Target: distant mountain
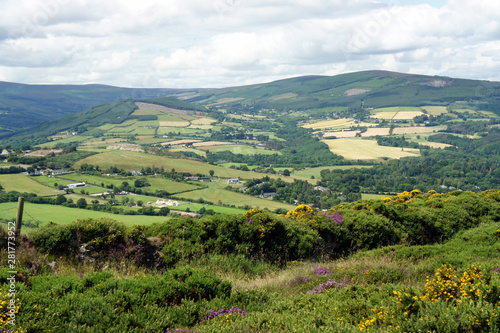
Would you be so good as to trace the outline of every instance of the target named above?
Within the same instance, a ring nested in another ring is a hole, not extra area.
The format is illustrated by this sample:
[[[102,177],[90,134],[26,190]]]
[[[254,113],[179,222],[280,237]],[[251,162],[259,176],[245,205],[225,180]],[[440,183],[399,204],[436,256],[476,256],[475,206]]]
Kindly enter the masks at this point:
[[[255,85],[214,89],[144,89],[124,88],[102,85],[30,85],[0,82],[0,138],[8,136],[36,125],[103,104],[132,99],[144,99],[165,96],[175,97],[181,100],[205,106],[249,111],[263,109],[292,110],[306,110],[342,106],[352,110],[396,106],[413,106],[434,105],[447,106],[460,100],[464,107],[476,110],[490,111],[500,114],[500,82],[460,79],[438,76],[417,75],[383,71],[364,71],[333,76],[304,76]]]
[[[96,84],[82,85],[32,85],[4,82],[0,82],[0,138],[21,130],[70,114],[84,110],[99,105],[134,98],[151,98],[163,96],[172,96],[195,95],[201,90],[158,89],[124,88]]]
[[[407,74],[384,71],[365,71],[332,76],[305,76],[245,87],[237,87],[223,91],[207,91],[196,97],[196,101],[205,105],[227,105],[235,107],[275,108],[279,109],[302,110],[339,106],[372,108],[404,105],[408,106],[441,105],[446,106],[453,102],[466,101],[470,106],[489,111],[500,112],[500,82],[460,79],[445,77]]]

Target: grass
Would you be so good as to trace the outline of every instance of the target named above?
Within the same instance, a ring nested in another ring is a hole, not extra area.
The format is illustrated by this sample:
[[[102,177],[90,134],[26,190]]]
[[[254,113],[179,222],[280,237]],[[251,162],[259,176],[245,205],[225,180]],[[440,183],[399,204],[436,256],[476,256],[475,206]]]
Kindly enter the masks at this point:
[[[192,174],[196,174],[200,173],[209,176],[209,170],[215,170],[215,176],[226,178],[234,178],[251,179],[265,176],[264,175],[212,165],[194,160],[182,159],[175,159],[142,153],[128,151],[112,150],[97,154],[79,161],[74,164],[74,168],[78,168],[85,163],[98,165],[103,169],[109,168],[114,166],[126,170],[139,170],[143,168],[155,166],[156,167],[162,167],[166,170],[174,169],[178,172],[188,172]],[[281,177],[285,181],[293,182],[293,178],[287,177]],[[269,175],[270,177],[279,178],[274,175]]]
[[[208,188],[205,189],[174,195],[174,197],[195,201],[201,198],[205,200],[217,203],[220,201],[227,205],[233,205],[236,207],[241,207],[247,205],[251,206],[253,208],[267,208],[272,211],[278,208],[284,208],[288,210],[294,209],[295,206],[274,201],[250,196],[218,188]]]
[[[412,107],[396,106],[398,107],[393,107],[379,108],[372,110],[371,113],[374,114],[382,112],[398,112],[417,111],[421,111],[421,108],[417,107]]]
[[[13,191],[33,193],[37,194],[39,196],[53,196],[59,194],[59,191],[55,189],[40,183],[35,180],[37,178],[21,174],[7,174],[5,175],[0,175],[0,183],[4,188],[6,192]]]
[[[93,218],[101,218],[105,217],[113,219],[123,223],[128,226],[137,225],[149,225],[158,222],[162,222],[168,219],[168,217],[160,216],[130,215],[121,215],[95,211],[54,205],[36,204],[25,202],[24,209],[25,214],[23,220],[27,221],[32,219],[44,222],[52,221],[59,224],[68,224],[78,219]],[[0,217],[6,219],[15,219],[17,210],[17,202],[0,203]]]
[[[276,154],[281,155],[281,152],[272,150],[260,149],[245,145],[225,145],[221,146],[208,146],[198,147],[201,149],[206,149],[212,152],[230,151],[234,154],[253,155],[259,154],[264,155],[271,155]]]
[[[295,176],[307,178],[312,178],[310,177],[314,175],[315,179],[321,179],[321,171],[326,170],[346,170],[354,168],[370,168],[373,166],[357,165],[350,165],[346,166],[328,166],[312,168],[307,169],[298,171],[292,173],[292,176]]]
[[[379,159],[385,157],[392,159],[397,159],[405,157],[410,157],[419,156],[420,152],[418,149],[389,147],[385,146],[379,146],[376,141],[372,140],[346,139],[337,139],[333,140],[321,140],[328,145],[333,153],[340,155],[349,160],[366,160]]]
[[[105,185],[111,185],[120,186],[124,182],[128,182],[132,186],[136,178],[131,177],[109,176],[102,176],[88,175],[76,173],[74,174],[64,175],[65,177],[74,181],[82,182],[86,182],[88,184],[94,184],[100,186],[102,182]],[[147,179],[151,185],[143,188],[146,191],[150,192],[154,192],[157,190],[165,190],[171,193],[175,193],[193,190],[199,187],[185,183],[181,183],[168,180],[160,177],[148,176]]]
[[[426,112],[430,115],[437,116],[443,114],[448,113],[447,108],[444,106],[423,106],[422,109],[428,111]]]

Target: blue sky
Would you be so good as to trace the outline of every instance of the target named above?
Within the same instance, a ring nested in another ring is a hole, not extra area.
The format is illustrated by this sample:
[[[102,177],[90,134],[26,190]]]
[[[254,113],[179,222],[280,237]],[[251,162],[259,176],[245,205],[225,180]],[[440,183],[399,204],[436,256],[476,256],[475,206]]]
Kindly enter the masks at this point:
[[[363,70],[377,69],[422,74],[500,81],[500,0],[399,1],[349,0],[109,0],[0,0],[0,81],[73,84],[96,83],[130,87],[166,87],[171,88],[236,86],[264,82],[302,75],[332,75]]]

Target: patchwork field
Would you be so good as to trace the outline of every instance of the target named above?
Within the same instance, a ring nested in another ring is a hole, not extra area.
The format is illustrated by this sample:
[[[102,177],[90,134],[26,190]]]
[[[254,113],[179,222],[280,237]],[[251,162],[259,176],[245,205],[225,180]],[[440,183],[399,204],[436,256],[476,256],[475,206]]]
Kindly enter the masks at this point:
[[[220,200],[225,204],[230,205],[235,205],[236,207],[248,205],[254,208],[267,208],[271,210],[274,210],[278,208],[284,208],[288,210],[294,209],[295,206],[282,203],[275,201],[253,197],[238,193],[222,189],[214,188],[208,188],[200,190],[184,193],[173,196],[178,198],[189,199],[194,201],[201,198],[205,200],[209,200],[216,203]]]
[[[321,140],[328,145],[333,153],[340,155],[347,159],[354,160],[362,160],[379,159],[385,157],[395,159],[403,158],[404,157],[417,156],[421,155],[419,149],[389,147],[383,146],[379,146],[376,141],[372,140],[348,139],[337,139],[333,140]]]

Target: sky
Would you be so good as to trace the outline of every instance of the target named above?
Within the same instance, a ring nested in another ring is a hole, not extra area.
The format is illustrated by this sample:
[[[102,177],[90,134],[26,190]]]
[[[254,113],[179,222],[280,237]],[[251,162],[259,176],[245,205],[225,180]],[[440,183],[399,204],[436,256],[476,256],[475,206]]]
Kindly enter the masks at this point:
[[[39,84],[80,84],[95,83],[138,88],[183,88],[226,87],[260,83],[303,75],[332,75],[365,70],[385,70],[409,73],[500,81],[500,1],[495,0],[270,0],[9,0],[0,0],[0,81]]]

